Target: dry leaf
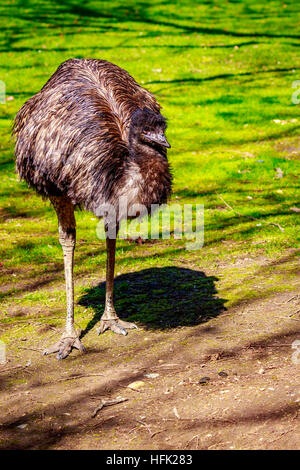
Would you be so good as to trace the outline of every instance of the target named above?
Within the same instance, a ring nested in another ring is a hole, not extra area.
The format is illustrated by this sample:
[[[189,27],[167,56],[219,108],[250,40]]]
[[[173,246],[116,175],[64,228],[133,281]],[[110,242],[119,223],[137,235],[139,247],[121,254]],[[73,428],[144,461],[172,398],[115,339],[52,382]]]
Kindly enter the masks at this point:
[[[126,387],[136,390],[142,388],[145,384],[145,382],[141,381],[136,381],[131,383]]]

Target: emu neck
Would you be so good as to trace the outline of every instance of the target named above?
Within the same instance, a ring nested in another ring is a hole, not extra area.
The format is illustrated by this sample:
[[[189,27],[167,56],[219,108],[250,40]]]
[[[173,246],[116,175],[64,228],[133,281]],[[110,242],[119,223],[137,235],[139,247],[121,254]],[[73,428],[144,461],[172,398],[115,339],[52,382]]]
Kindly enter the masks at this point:
[[[134,151],[130,151],[131,160],[131,164],[138,167],[140,175],[140,203],[150,208],[151,204],[161,204],[165,202],[170,191],[171,180],[168,162],[166,158],[165,151],[159,146],[155,147],[136,144],[134,147]]]
[[[138,163],[141,162],[145,161],[148,157],[149,159],[153,158],[166,158],[166,152],[164,148],[162,146],[154,144],[152,145],[146,145],[136,141],[133,141],[130,146],[129,150],[131,158]]]

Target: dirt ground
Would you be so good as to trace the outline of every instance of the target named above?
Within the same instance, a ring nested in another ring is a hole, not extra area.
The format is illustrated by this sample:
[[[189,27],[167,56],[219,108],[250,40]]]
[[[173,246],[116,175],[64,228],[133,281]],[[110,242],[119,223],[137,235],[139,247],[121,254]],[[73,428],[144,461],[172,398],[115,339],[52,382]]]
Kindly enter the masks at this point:
[[[42,357],[40,350],[52,343],[61,333],[52,330],[40,331],[40,340],[25,335],[18,343],[18,356],[8,353],[8,362],[0,368],[0,448],[5,449],[267,449],[300,449],[299,403],[300,353],[292,347],[293,342],[300,339],[300,316],[296,312],[300,309],[299,278],[295,284],[295,289],[252,302],[246,301],[197,326],[172,328],[166,331],[139,328],[122,337],[108,332],[98,338],[95,327],[83,338],[88,352],[83,355],[76,350],[64,361],[57,361],[54,355]]]

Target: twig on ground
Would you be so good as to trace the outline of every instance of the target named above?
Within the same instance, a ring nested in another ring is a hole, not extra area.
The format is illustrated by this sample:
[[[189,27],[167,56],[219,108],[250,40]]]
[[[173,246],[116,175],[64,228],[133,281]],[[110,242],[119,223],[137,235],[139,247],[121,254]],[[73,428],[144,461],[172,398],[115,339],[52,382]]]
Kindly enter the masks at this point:
[[[189,421],[195,421],[200,419],[198,418],[186,418],[186,417],[184,418],[180,417],[180,420]],[[178,418],[162,418],[163,421],[178,421]]]
[[[131,434],[137,427],[138,426],[134,426],[134,428],[132,428],[129,432],[128,430],[128,434]]]
[[[268,442],[268,444],[271,443],[273,443],[280,439],[285,435],[295,430],[293,429],[289,429],[289,430],[281,432],[276,438]]]
[[[197,439],[196,443],[196,447],[198,450],[199,440],[199,435],[195,435],[194,437],[193,435],[193,438],[189,440],[185,446],[185,448],[187,448],[191,442],[195,439]]]
[[[26,324],[23,324],[21,327],[14,331],[14,333],[18,332],[19,331],[27,326]]]
[[[272,225],[277,227],[280,231],[284,232],[284,228],[279,224],[278,223],[266,222],[254,217],[249,216],[244,214],[242,214],[230,206],[224,199],[220,194],[216,193],[217,195],[223,202],[228,208],[241,217],[243,217],[247,218],[251,220],[257,221],[265,225]]]
[[[291,301],[296,298],[300,298],[299,297],[298,293],[297,295],[294,295],[287,300],[286,303],[290,302]]]
[[[152,438],[156,435],[165,431],[167,430],[165,429],[163,429],[152,433],[150,437],[151,438]]]
[[[135,421],[141,424],[146,427],[147,430],[152,437],[153,432],[152,434],[152,432],[150,426],[146,423],[142,421],[136,419]]]
[[[250,348],[254,349],[261,348],[266,348],[283,347],[290,347],[293,345],[288,343],[286,344],[272,344],[268,345],[266,344],[262,345],[258,344],[259,345],[254,344],[250,344],[248,347],[250,350]],[[281,316],[280,318],[282,318]]]
[[[295,314],[294,312],[293,314],[286,316],[280,316],[276,315],[277,318],[280,318],[288,320],[300,321],[300,319],[294,318],[293,318],[290,316]]]
[[[83,374],[75,376],[74,376],[62,378],[58,379],[57,381],[49,382],[49,384],[53,384],[70,380],[74,380],[82,378],[97,376],[103,376],[103,374]]]
[[[103,408],[107,406],[110,406],[118,404],[124,402],[128,400],[128,398],[124,398],[118,397],[114,400],[106,400],[108,401],[102,400],[102,403],[96,408],[95,409],[92,415],[92,418],[96,417],[99,411]]]
[[[17,366],[9,367],[5,369],[0,369],[0,374],[1,372],[5,372],[15,369],[24,369],[29,366],[23,365],[25,366],[19,365]]]
[[[300,311],[300,309],[299,309],[295,312],[290,314],[289,317],[290,317],[299,313]]]
[[[172,363],[168,363],[170,364],[164,364],[152,366],[150,369],[153,370],[151,369],[164,368],[174,368],[174,367],[176,368],[185,366],[187,364]]]

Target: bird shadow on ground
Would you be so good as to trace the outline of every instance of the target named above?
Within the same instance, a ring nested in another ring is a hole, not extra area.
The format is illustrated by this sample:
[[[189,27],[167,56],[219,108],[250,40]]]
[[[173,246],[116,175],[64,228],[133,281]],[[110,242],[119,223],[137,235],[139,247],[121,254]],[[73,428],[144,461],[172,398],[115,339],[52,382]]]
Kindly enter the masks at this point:
[[[226,309],[224,305],[226,300],[217,297],[215,282],[219,279],[213,276],[208,276],[202,272],[190,269],[174,267],[144,269],[138,272],[125,274],[117,277],[115,281],[114,297],[117,314],[122,318],[142,324],[145,328],[160,329],[196,325],[206,321],[210,318],[217,316]],[[79,299],[79,305],[93,308],[96,313],[83,332],[82,336],[88,333],[100,319],[103,313],[105,304],[105,281],[97,286],[87,290],[85,294]]]

